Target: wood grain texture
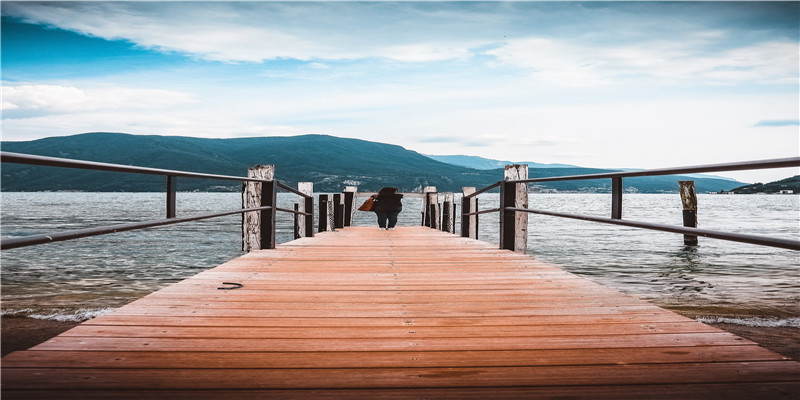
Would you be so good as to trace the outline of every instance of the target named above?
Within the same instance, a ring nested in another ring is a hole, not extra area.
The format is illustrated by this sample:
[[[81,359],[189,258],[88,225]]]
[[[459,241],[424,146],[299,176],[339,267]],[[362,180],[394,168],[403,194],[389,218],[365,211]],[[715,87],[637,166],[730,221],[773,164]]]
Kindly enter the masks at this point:
[[[120,398],[225,399],[254,398],[307,399],[369,398],[374,399],[495,399],[544,398],[638,399],[642,398],[751,399],[790,398],[800,395],[800,364],[762,348],[752,342],[654,306],[520,254],[497,249],[485,243],[421,227],[400,227],[394,231],[380,231],[376,228],[350,227],[279,245],[277,249],[252,252],[89,321],[31,349],[3,357],[2,394],[4,399]],[[218,290],[222,282],[240,282],[242,289]]]

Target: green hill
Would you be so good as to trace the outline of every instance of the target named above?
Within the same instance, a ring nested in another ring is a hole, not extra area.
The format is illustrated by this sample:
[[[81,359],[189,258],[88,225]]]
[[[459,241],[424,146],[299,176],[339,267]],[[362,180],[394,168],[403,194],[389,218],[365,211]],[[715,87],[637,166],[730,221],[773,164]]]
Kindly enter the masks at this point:
[[[17,142],[1,142],[3,151],[139,166],[238,176],[245,176],[248,168],[257,164],[276,164],[276,178],[291,186],[301,181],[313,181],[316,192],[339,191],[349,185],[357,185],[361,191],[375,191],[383,186],[395,186],[406,192],[419,191],[425,186],[435,186],[441,191],[459,192],[463,186],[483,187],[503,178],[502,169],[480,170],[443,163],[395,145],[321,135],[224,139],[210,139],[186,137],[133,135],[118,133],[87,133],[78,135]],[[164,177],[3,163],[2,169],[2,191],[164,191]],[[644,192],[676,192],[678,179],[693,179],[685,177],[666,176],[624,179],[626,190]],[[239,191],[239,182],[182,178],[178,182],[178,191]],[[565,191],[605,192],[610,190],[610,180],[554,182],[540,185],[535,188]],[[599,173],[611,170],[577,168],[531,168],[530,177],[543,177]],[[739,186],[741,182],[718,179],[695,178],[697,191],[720,191]]]
[[[732,189],[731,192],[739,194],[745,194],[764,193],[768,194],[775,193],[780,193],[781,191],[790,190],[795,194],[800,194],[800,175],[796,175],[785,179],[765,184],[761,183],[757,183],[750,185],[743,186]]]

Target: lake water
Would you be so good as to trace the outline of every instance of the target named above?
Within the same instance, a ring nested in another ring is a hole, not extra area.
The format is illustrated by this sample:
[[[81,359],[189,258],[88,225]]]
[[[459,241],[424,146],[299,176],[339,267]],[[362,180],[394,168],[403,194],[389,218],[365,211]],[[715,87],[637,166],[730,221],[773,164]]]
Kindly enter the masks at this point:
[[[697,247],[684,247],[682,235],[553,217],[530,215],[528,253],[536,258],[668,308],[709,319],[728,318],[729,322],[751,325],[800,327],[800,252],[704,238]],[[83,320],[128,303],[144,295],[241,255],[241,216],[236,215],[183,224],[2,251],[0,258],[2,270],[2,314],[59,320]],[[8,237],[163,218],[166,197],[159,193],[2,193],[2,237]],[[800,240],[800,195],[699,195],[699,226],[703,228]],[[625,194],[623,204],[623,219],[678,225],[683,222],[678,194]],[[530,194],[530,208],[608,217],[610,213],[610,194]],[[242,200],[239,193],[178,193],[178,217],[239,208]],[[420,225],[421,198],[406,198],[398,225]],[[496,243],[498,235],[497,213],[480,215],[481,240]],[[278,243],[292,240],[292,215],[278,213]],[[354,225],[374,225],[374,214],[356,211]],[[498,194],[480,195],[481,209],[497,208]],[[291,208],[297,196],[281,193],[278,207]]]

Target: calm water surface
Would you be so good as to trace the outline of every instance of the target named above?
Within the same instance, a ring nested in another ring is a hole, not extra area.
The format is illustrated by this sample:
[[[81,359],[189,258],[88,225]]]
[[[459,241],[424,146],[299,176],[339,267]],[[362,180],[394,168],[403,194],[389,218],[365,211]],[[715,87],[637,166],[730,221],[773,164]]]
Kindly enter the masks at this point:
[[[528,253],[540,260],[667,307],[695,315],[736,318],[741,323],[800,327],[800,268],[797,252],[752,245],[700,238],[700,247],[684,247],[681,235],[530,214]],[[235,215],[190,223],[3,251],[0,260],[2,268],[2,314],[64,320],[82,320],[120,306],[160,288],[241,255],[240,215]],[[2,237],[7,237],[163,218],[165,202],[163,193],[2,193]],[[699,195],[699,226],[703,228],[795,239],[800,239],[800,196],[758,195]],[[677,194],[625,194],[622,218],[665,224],[681,225],[680,199]],[[529,207],[607,217],[610,213],[610,194],[531,194]],[[183,216],[239,208],[242,201],[238,193],[178,193],[178,216]],[[421,198],[407,198],[398,225],[420,224]],[[480,221],[481,240],[497,243],[497,214],[483,214]],[[291,240],[291,215],[279,213],[278,242]],[[498,194],[484,194],[480,198],[481,209],[496,208]],[[356,212],[355,225],[374,225],[372,213]],[[279,207],[291,208],[296,196],[280,194]]]

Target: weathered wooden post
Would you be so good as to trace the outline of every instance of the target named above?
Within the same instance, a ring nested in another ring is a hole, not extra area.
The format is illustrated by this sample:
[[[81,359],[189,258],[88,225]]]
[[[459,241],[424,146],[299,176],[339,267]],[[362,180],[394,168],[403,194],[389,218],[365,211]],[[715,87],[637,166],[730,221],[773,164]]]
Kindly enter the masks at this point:
[[[441,229],[441,220],[439,200],[439,195],[434,186],[433,191],[431,191],[426,193],[426,202],[427,206],[429,227],[435,229]]]
[[[344,202],[342,193],[333,194],[333,204],[334,212],[333,210],[334,218],[334,225],[335,229],[340,229],[344,227],[344,219],[345,221],[344,212]]]
[[[321,194],[319,197],[319,232],[330,231],[335,231],[335,222],[334,218],[335,206],[333,196],[326,194]]]
[[[452,211],[454,207],[453,201],[454,197],[454,193],[444,193],[443,196],[442,209],[441,214],[442,212],[442,230],[450,233],[454,233],[454,215]]]
[[[695,192],[694,181],[679,181],[680,192],[683,209],[683,226],[697,228],[697,197]],[[698,246],[698,237],[694,235],[684,235],[684,244],[688,246]]]
[[[343,191],[344,211],[344,226],[351,226],[355,209],[354,204],[355,196],[357,192],[357,186],[346,186]]]
[[[275,235],[276,189],[274,178],[275,165],[256,165],[248,170],[248,177],[270,181],[269,183],[255,182],[247,182],[243,183],[242,202],[242,208],[254,208],[266,206],[271,206],[271,209],[257,212],[242,213],[242,250],[248,252],[254,250],[274,248],[275,244]]]
[[[508,207],[513,208],[528,208],[528,183],[520,183],[506,182],[512,180],[522,180],[528,178],[528,165],[505,165],[504,177],[504,181],[501,186],[500,203],[500,248],[520,252],[525,252],[527,248],[527,236],[528,214],[524,212],[518,212],[505,209]]]
[[[478,214],[467,215],[478,211],[478,201],[477,196],[469,198],[464,197],[476,192],[476,187],[462,187],[462,207],[461,230],[461,236],[476,239],[478,238]]]
[[[309,198],[301,198],[300,202],[295,204],[295,210],[312,214],[311,216],[309,216],[298,214],[295,215],[295,239],[303,237],[311,237],[313,236],[313,182],[298,182],[298,191],[310,196]]]
[[[436,193],[436,187],[432,186],[428,186],[423,189],[423,197],[422,224],[423,226],[432,227],[431,210],[431,199],[429,195],[431,193]]]

